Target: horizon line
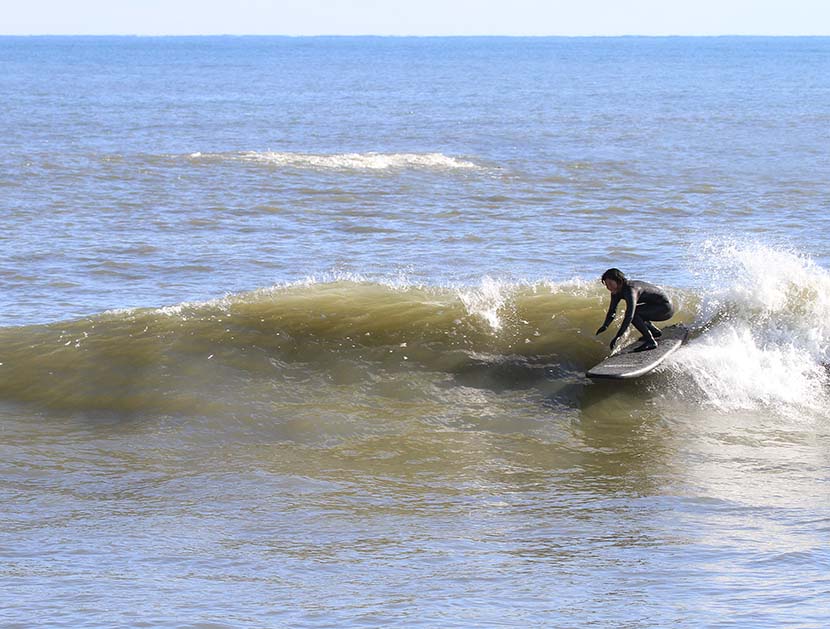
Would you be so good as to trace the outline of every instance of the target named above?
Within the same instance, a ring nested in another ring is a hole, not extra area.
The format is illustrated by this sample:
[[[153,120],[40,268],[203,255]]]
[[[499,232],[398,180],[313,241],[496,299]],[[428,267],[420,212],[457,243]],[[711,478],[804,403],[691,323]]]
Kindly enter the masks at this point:
[[[574,35],[540,34],[369,34],[285,34],[271,33],[267,34],[251,33],[0,33],[0,37],[17,37],[21,38],[36,37],[84,37],[165,38],[227,37],[294,38],[401,38],[418,38],[422,39],[433,38],[493,38],[536,39],[555,38],[566,39],[609,38],[776,38],[830,38],[830,34],[825,35],[813,34],[754,34],[739,33],[705,34],[581,34]]]

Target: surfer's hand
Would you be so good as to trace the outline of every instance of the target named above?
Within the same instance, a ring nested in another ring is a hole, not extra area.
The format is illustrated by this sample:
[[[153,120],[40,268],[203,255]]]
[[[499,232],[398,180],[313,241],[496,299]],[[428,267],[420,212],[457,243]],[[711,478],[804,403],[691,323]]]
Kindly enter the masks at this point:
[[[610,342],[610,349],[613,351],[619,339],[619,337],[614,337]]]
[[[596,331],[596,335],[599,335],[607,330],[607,325],[603,325]]]

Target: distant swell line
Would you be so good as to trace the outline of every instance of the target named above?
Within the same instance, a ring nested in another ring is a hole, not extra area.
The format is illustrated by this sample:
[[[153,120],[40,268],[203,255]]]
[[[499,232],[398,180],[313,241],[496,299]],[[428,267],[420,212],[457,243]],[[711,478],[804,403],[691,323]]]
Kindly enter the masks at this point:
[[[189,155],[190,159],[204,161],[224,161],[228,160],[252,162],[279,167],[328,170],[355,170],[374,171],[396,169],[472,170],[482,169],[478,165],[470,161],[438,153],[379,153],[375,152],[331,154],[314,154],[283,152],[266,152],[247,151],[236,153],[193,153]]]

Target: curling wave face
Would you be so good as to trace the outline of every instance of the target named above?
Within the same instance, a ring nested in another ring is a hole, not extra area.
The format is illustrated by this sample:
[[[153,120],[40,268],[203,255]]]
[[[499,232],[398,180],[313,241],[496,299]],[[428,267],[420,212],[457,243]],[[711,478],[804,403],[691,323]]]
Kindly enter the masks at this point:
[[[306,381],[320,374],[336,372],[333,380],[380,377],[381,372],[411,369],[450,372],[476,362],[498,363],[507,360],[533,361],[578,374],[603,355],[603,346],[590,335],[604,303],[600,289],[580,283],[560,284],[512,285],[485,278],[478,287],[438,288],[394,285],[352,280],[301,283],[265,289],[205,303],[185,304],[167,308],[108,312],[95,317],[49,325],[2,329],[2,360],[6,373],[0,387],[3,397],[78,408],[139,408],[149,403],[167,408],[201,397],[193,392],[206,382],[227,382],[229,377],[272,382],[285,378]]]

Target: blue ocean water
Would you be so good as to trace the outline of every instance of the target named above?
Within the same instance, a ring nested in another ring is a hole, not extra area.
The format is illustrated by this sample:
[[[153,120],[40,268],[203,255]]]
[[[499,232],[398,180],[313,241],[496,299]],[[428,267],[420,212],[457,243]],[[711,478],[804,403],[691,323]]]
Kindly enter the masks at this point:
[[[268,38],[2,37],[0,43],[0,617],[0,625],[227,627],[408,626],[823,627],[828,624],[830,277],[830,38]],[[607,354],[610,335],[595,337],[609,301],[597,277],[611,265],[666,287],[693,336],[659,371],[631,384],[592,383],[583,373]]]

